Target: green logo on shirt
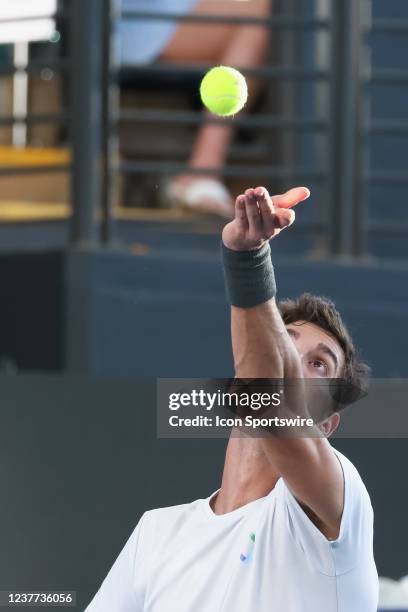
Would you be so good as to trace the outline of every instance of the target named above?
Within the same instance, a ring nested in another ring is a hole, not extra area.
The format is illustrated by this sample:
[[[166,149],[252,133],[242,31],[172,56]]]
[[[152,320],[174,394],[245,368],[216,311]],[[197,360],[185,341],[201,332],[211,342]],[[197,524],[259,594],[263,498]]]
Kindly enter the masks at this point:
[[[255,542],[255,533],[251,532],[249,535],[249,539],[245,550],[240,556],[240,560],[244,563],[248,563],[252,560]]]

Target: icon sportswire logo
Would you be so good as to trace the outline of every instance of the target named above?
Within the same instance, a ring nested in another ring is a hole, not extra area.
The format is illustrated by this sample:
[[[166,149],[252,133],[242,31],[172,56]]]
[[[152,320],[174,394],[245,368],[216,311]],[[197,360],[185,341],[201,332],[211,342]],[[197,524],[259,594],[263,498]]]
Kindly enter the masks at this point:
[[[249,536],[249,541],[248,539],[247,545],[244,552],[240,554],[240,560],[244,563],[248,563],[252,560],[253,556],[254,549],[255,543],[255,533],[251,532]]]

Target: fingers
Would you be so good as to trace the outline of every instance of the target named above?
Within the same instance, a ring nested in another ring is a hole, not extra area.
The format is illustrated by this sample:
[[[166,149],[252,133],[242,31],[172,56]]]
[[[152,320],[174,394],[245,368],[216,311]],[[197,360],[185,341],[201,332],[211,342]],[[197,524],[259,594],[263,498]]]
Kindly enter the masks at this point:
[[[248,222],[249,226],[249,231],[253,234],[260,234],[262,231],[262,221],[260,211],[258,207],[257,198],[254,192],[254,189],[247,189],[245,192],[245,209]]]
[[[257,187],[254,191],[258,202],[264,230],[268,233],[272,232],[276,228],[275,209],[274,205],[266,189],[262,187]]]
[[[239,224],[241,229],[248,229],[248,222],[245,205],[245,195],[241,195],[237,197],[235,204],[235,218]]]
[[[292,225],[295,219],[295,213],[292,209],[293,206],[306,199],[310,196],[310,191],[304,187],[300,187],[294,188],[283,194],[271,197],[265,187],[258,187],[255,189],[247,189],[244,194],[237,197],[235,204],[235,218],[242,230],[248,231],[254,236],[261,237],[268,240],[281,230]]]
[[[289,209],[276,207],[267,190],[262,187],[258,187],[255,191],[258,201],[262,219],[263,227],[267,234],[271,234],[276,229],[280,230],[290,226],[295,220],[295,214],[293,210]]]

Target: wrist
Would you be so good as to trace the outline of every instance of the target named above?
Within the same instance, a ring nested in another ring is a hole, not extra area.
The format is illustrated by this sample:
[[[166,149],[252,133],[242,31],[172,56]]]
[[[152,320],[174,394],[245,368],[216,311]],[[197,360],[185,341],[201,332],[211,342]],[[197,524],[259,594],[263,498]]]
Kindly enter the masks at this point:
[[[270,242],[266,241],[254,242],[242,244],[243,243],[239,241],[233,242],[234,241],[226,242],[222,241],[223,246],[228,249],[235,252],[250,252],[257,251],[267,244]]]
[[[249,240],[248,238],[244,238],[239,234],[235,235],[235,232],[227,231],[225,230],[230,229],[229,224],[223,229],[222,235],[222,244],[228,249],[234,251],[246,251],[244,252],[257,250],[261,248],[269,241],[262,239]]]
[[[251,250],[241,251],[230,249],[222,242],[222,258],[224,269],[224,274],[228,298],[231,304],[240,308],[251,308],[266,302],[274,298],[276,294],[276,286],[273,267],[271,259],[269,242],[265,242],[259,247]]]

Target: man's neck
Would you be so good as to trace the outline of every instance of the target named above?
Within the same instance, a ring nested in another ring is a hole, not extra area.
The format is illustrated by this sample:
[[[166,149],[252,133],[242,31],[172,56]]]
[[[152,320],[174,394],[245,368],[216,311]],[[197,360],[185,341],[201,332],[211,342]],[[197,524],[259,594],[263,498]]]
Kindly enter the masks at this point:
[[[273,489],[280,476],[274,469],[261,447],[258,439],[249,437],[239,437],[236,431],[232,431],[227,447],[222,480],[221,489],[212,501],[212,509],[217,514],[224,514],[232,511],[255,500],[265,496]]]

